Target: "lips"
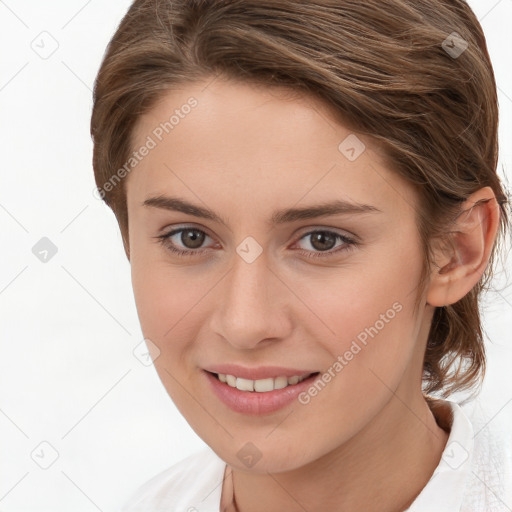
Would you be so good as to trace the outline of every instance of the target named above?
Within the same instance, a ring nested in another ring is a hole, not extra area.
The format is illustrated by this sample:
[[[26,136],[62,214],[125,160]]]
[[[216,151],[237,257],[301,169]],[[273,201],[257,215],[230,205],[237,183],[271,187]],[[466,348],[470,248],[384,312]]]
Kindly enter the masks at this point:
[[[210,388],[218,399],[230,409],[236,412],[248,415],[259,415],[273,413],[291,405],[304,390],[311,386],[320,372],[312,371],[278,367],[263,367],[251,369],[233,365],[220,365],[203,371]],[[257,378],[247,378],[249,375]]]

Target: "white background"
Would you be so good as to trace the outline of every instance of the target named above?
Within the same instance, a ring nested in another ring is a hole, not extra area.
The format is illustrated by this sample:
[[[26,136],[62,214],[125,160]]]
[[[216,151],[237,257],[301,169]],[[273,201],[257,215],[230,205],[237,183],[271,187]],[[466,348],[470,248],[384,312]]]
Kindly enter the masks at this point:
[[[0,0],[0,255],[0,442],[0,509],[4,512],[24,511],[79,512],[115,510],[140,483],[204,445],[173,406],[152,367],[143,366],[132,352],[142,339],[131,290],[130,271],[113,213],[93,196],[92,145],[89,134],[93,82],[105,48],[129,4],[129,0],[56,0],[50,1]],[[512,388],[509,368],[512,361],[512,293],[510,288],[489,294],[484,324],[492,343],[488,343],[489,371],[482,397],[490,406],[492,422],[507,422],[512,431]],[[470,4],[483,24],[496,72],[501,112],[501,173],[512,175],[512,68],[509,63],[512,47],[512,0],[472,0]],[[59,250],[46,264],[36,258],[31,249],[43,237],[48,237]],[[46,51],[59,45],[51,56],[44,60],[32,49],[43,39]],[[38,465],[50,464],[54,449],[59,456],[47,470]],[[504,287],[504,274],[496,284]]]

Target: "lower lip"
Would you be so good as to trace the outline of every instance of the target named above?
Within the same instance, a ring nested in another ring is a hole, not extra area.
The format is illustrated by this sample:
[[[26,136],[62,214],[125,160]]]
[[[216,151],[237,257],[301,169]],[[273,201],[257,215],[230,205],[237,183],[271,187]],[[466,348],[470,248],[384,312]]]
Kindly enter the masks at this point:
[[[311,385],[318,376],[318,374],[314,374],[300,382],[294,385],[289,385],[284,388],[267,392],[254,392],[242,391],[232,387],[227,384],[222,382],[212,373],[205,371],[204,372],[214,392],[221,401],[233,411],[249,415],[260,415],[272,413],[281,409],[292,403],[298,396],[302,392]]]

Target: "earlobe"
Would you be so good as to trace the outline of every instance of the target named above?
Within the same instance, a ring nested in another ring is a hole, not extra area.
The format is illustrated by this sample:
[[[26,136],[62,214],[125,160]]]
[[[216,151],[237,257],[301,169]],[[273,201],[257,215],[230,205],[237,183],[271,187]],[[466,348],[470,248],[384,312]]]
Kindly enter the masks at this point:
[[[486,269],[496,237],[499,224],[499,208],[494,193],[490,187],[484,187],[471,195],[461,206],[461,212],[451,230],[450,243],[437,253],[436,269],[433,273],[427,294],[427,303],[433,306],[440,307],[455,303],[466,295],[478,282]]]

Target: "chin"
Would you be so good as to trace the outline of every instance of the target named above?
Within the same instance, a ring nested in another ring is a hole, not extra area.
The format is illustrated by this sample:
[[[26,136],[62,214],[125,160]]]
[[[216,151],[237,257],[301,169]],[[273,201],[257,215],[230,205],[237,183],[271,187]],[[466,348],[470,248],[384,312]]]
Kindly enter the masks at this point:
[[[312,453],[296,449],[301,443],[293,442],[290,438],[288,446],[280,442],[277,445],[268,441],[264,442],[254,442],[249,441],[239,442],[228,439],[225,446],[221,446],[208,443],[214,452],[232,468],[239,471],[255,474],[279,473],[293,471],[314,462],[321,455],[320,451],[316,456]]]

